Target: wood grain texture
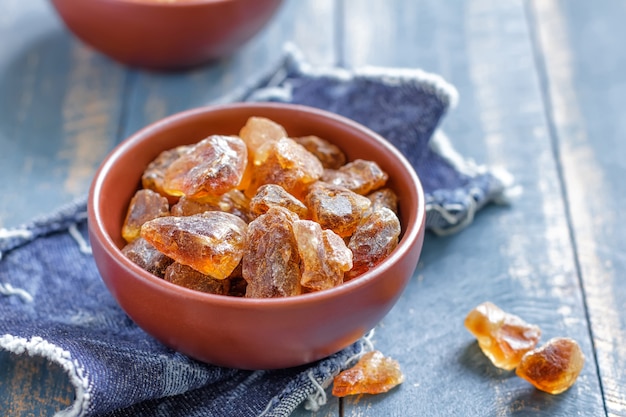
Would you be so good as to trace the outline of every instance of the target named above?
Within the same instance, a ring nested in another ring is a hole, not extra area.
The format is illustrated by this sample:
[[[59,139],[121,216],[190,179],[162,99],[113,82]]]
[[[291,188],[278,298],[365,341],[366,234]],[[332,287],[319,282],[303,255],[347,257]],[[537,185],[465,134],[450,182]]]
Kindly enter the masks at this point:
[[[622,115],[626,102],[625,5],[620,2],[586,2],[582,0],[396,0],[378,3],[367,0],[286,0],[273,22],[235,55],[184,73],[156,73],[122,67],[76,41],[63,27],[46,0],[2,0],[0,32],[0,72],[0,228],[14,226],[49,211],[85,192],[96,166],[112,146],[135,131],[166,115],[212,102],[268,70],[282,56],[284,43],[293,42],[313,65],[375,66],[419,68],[438,73],[458,88],[461,100],[441,124],[460,153],[481,163],[509,169],[524,192],[510,207],[488,207],[476,217],[474,224],[458,235],[442,238],[428,235],[417,272],[397,305],[375,330],[374,346],[400,362],[407,381],[386,395],[339,399],[329,396],[327,404],[314,413],[299,407],[296,416],[626,416],[626,286],[622,285],[626,268],[626,234],[618,222],[626,200],[622,179],[626,176],[626,120]],[[487,299],[543,328],[542,342],[556,336],[571,336],[580,343],[588,362],[573,388],[558,397],[540,393],[510,372],[498,371],[486,359],[462,324],[468,310]],[[42,360],[0,352],[0,415],[43,416],[70,404],[74,394],[63,372]]]
[[[76,41],[70,36],[45,0],[4,1],[0,24],[0,36],[6,40],[0,48],[0,176],[0,192],[4,197],[0,202],[0,227],[16,226],[72,200],[87,191],[92,176],[101,160],[114,143],[123,91],[124,70]]]
[[[371,3],[356,0],[346,2],[345,62],[352,66],[367,65],[422,67],[442,74],[460,90],[459,107],[450,113],[443,126],[461,152],[489,165],[506,167],[524,189],[523,195],[509,208],[491,207],[477,217],[474,224],[457,236],[427,239],[418,273],[398,304],[379,327],[376,336],[377,346],[385,353],[400,360],[407,376],[407,383],[385,397],[366,397],[346,403],[345,414],[358,416],[371,408],[378,415],[402,415],[403,410],[411,410],[411,415],[604,415],[601,395],[573,247],[569,235],[557,166],[553,153],[523,3],[480,0],[449,2],[427,1],[407,1],[390,11],[371,12]],[[498,371],[488,363],[463,325],[463,318],[472,307],[487,299],[543,328],[543,342],[554,336],[571,336],[580,343],[588,359],[581,377],[571,390],[560,396],[543,395],[509,372]],[[384,36],[358,37],[359,28],[387,27],[392,29]],[[408,13],[421,13],[424,17],[411,22]],[[428,20],[422,27],[416,23]]]
[[[531,10],[536,20],[536,37],[545,68],[546,85],[567,195],[573,230],[586,297],[608,416],[626,416],[626,291],[624,284],[624,272],[626,268],[626,237],[620,219],[626,200],[626,190],[623,179],[626,174],[626,144],[624,140],[626,133],[623,110],[626,105],[626,52],[621,41],[626,37],[626,28],[623,23],[626,16],[626,5],[620,2],[602,2],[592,5],[582,1],[533,1]]]
[[[16,355],[0,350],[0,413],[4,416],[47,416],[52,415],[56,412],[69,406],[74,399],[74,391],[63,370],[59,367],[46,361],[40,357],[30,357],[26,355]]]

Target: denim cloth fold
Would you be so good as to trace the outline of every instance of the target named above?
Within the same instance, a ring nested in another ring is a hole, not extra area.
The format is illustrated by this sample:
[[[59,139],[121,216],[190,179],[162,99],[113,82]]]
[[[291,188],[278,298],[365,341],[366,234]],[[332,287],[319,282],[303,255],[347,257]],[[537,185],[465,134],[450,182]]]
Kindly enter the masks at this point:
[[[86,200],[82,198],[48,216],[16,229],[0,229],[0,347],[11,352],[42,356],[60,365],[66,372],[76,391],[76,399],[70,407],[59,412],[57,416],[287,416],[303,402],[313,409],[324,403],[333,376],[353,363],[354,359],[373,346],[367,336],[340,352],[312,364],[289,369],[266,371],[247,371],[223,368],[195,361],[162,345],[139,329],[118,306],[106,289],[97,271],[87,243]],[[476,210],[490,202],[502,200],[506,193],[507,185],[489,170],[479,167],[470,170],[441,132],[435,133],[440,120],[456,99],[455,89],[437,76],[420,71],[373,68],[350,71],[334,68],[322,69],[309,66],[297,53],[290,51],[272,72],[222,100],[281,101],[310,105],[339,113],[372,128],[400,149],[414,166],[424,185],[428,210],[427,223],[430,230],[439,233],[454,233],[469,224]]]

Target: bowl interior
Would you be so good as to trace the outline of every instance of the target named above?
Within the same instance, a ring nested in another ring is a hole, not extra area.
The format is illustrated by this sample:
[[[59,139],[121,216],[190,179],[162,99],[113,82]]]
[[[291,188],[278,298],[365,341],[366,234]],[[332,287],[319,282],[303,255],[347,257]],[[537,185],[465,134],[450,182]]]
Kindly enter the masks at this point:
[[[195,143],[212,134],[237,134],[250,116],[262,116],[267,117],[283,125],[290,136],[316,135],[329,140],[344,150],[350,161],[359,158],[376,161],[389,175],[388,186],[394,189],[399,197],[399,213],[404,235],[415,232],[422,222],[424,214],[418,203],[423,199],[419,182],[413,170],[399,153],[387,143],[373,138],[376,134],[361,126],[342,117],[323,111],[300,106],[264,103],[227,105],[188,111],[163,120],[142,130],[118,146],[110,155],[101,167],[100,176],[106,173],[107,181],[96,181],[97,192],[95,212],[108,236],[119,249],[126,243],[121,236],[121,229],[129,201],[140,185],[140,179],[145,168],[161,151],[181,145]]]

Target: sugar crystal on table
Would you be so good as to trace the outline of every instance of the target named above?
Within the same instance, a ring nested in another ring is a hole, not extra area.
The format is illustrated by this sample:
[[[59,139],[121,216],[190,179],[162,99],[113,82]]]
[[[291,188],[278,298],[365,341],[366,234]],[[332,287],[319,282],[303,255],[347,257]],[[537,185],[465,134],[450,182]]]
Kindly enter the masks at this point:
[[[516,374],[520,377],[528,381],[538,389],[553,394],[559,394],[567,390],[574,384],[580,373],[584,365],[585,358],[577,342],[569,338],[553,338],[541,347],[528,352],[522,357],[521,361],[516,370]]]
[[[541,333],[539,327],[528,323],[517,316],[504,311],[491,302],[483,302],[467,314],[464,325],[477,339],[480,348],[496,367],[507,370],[511,370],[518,366],[523,355],[534,348],[538,343]]]
[[[362,394],[378,394],[386,392],[405,381],[404,376],[397,361],[391,358],[386,357],[379,351],[371,351],[363,355],[359,360],[355,366],[341,372],[334,378],[333,382],[332,395],[339,397]]]

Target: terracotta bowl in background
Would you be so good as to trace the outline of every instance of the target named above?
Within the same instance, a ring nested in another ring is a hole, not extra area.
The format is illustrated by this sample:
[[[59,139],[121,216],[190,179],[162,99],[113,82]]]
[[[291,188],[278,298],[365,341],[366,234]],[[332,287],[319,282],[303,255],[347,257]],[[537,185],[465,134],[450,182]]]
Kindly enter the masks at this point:
[[[309,363],[341,350],[357,340],[373,327],[387,314],[399,297],[414,273],[422,247],[425,230],[425,211],[423,190],[415,172],[403,156],[379,135],[361,125],[338,115],[304,106],[270,103],[238,103],[196,109],[177,114],[146,127],[117,146],[104,161],[95,176],[90,191],[88,208],[89,232],[95,261],[105,283],[124,311],[144,330],[166,345],[199,360],[223,366],[247,369],[265,369],[289,367]],[[168,282],[142,270],[122,255],[120,248],[125,245],[120,232],[130,198],[140,186],[140,178],[148,163],[162,151],[179,145],[195,143],[211,134],[236,134],[250,116],[265,116],[283,125],[290,136],[316,135],[328,139],[343,149],[350,160],[360,158],[376,161],[390,176],[388,184],[399,196],[399,213],[403,231],[399,245],[386,260],[368,272],[333,289],[285,298],[255,299],[200,293]]]
[[[174,69],[191,67],[231,54],[261,30],[271,20],[283,0],[52,0],[53,5],[68,28],[80,39],[95,49],[124,64],[153,69]]]

